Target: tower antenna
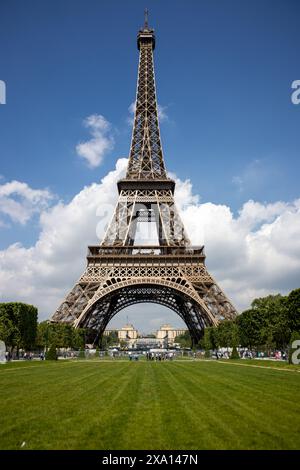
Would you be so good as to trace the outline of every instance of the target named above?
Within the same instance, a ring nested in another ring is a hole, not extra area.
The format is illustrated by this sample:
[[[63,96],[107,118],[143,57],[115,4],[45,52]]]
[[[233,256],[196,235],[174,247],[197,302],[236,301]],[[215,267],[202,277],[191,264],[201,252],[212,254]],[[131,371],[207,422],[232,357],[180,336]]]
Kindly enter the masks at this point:
[[[149,29],[148,22],[148,12],[149,14],[147,7],[144,12],[144,29]]]

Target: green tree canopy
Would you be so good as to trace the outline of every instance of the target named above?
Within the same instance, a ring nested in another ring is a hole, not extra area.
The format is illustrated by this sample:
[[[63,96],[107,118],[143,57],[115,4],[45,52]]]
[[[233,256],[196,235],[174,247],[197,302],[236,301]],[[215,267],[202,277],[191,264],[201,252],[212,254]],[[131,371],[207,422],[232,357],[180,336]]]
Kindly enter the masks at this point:
[[[218,347],[217,328],[213,327],[206,327],[204,330],[204,334],[202,339],[200,340],[199,345],[202,349],[203,347],[205,351],[205,356],[208,357],[210,356],[210,350],[217,349]]]
[[[200,343],[205,350],[214,349],[217,347],[230,347],[235,348],[240,345],[249,348],[265,348],[269,350],[275,348],[287,348],[293,332],[300,332],[300,289],[296,289],[287,296],[278,295],[272,295],[252,300],[251,308],[245,311],[234,320],[224,320],[216,327],[210,327],[205,329],[204,336]]]
[[[291,334],[291,330],[289,322],[287,298],[279,294],[275,295],[270,295],[263,298],[255,299],[252,303],[250,308],[237,317],[236,321],[239,328],[240,340],[242,346],[251,348],[256,347],[265,347],[269,349],[276,347],[283,348],[287,346]]]
[[[107,349],[112,346],[120,344],[119,343],[118,335],[117,331],[112,331],[107,335],[102,335],[102,337],[100,341],[102,350],[103,349]]]
[[[175,337],[174,342],[179,344],[180,346],[180,348],[191,348],[192,341],[191,338],[189,331],[185,331],[184,333]]]
[[[215,341],[217,347],[237,347],[239,344],[239,329],[237,323],[234,321],[227,320],[223,320],[218,326],[215,333],[216,340]]]
[[[289,327],[290,331],[294,332],[300,332],[300,288],[292,291],[290,293],[287,298],[287,303],[288,319]]]
[[[36,346],[40,349],[48,349],[49,346],[53,344],[57,348],[67,348],[80,349],[84,347],[85,339],[85,330],[80,328],[76,329],[71,325],[64,323],[51,323],[47,321],[42,321],[38,326]]]
[[[28,350],[34,347],[37,333],[37,322],[38,312],[36,307],[19,302],[11,302],[7,303],[0,303],[0,338],[3,339],[6,344],[11,350],[15,349],[19,350],[20,348]]]
[[[236,320],[239,330],[240,339],[240,343],[242,347],[247,347],[251,348],[255,347],[259,345],[261,341],[261,334],[260,332],[263,325],[264,324],[258,310],[249,309],[245,311],[240,315],[238,316]]]
[[[56,360],[58,359],[56,349],[55,344],[51,344],[51,345],[47,352],[46,351],[45,359],[48,360]]]

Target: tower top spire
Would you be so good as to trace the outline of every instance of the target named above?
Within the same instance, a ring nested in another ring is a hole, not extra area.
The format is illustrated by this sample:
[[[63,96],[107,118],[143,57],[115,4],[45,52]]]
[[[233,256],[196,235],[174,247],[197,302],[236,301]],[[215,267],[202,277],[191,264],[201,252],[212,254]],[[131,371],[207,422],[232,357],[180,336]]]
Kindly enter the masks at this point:
[[[147,30],[149,29],[148,20],[148,13],[149,13],[147,8],[145,8],[144,13],[144,29]]]
[[[137,41],[138,49],[140,49],[140,46],[142,42],[150,42],[152,43],[152,47],[154,50],[155,46],[155,40],[154,29],[150,28],[149,25],[148,20],[149,12],[147,8],[144,11],[144,23],[143,27],[139,30],[138,35]]]

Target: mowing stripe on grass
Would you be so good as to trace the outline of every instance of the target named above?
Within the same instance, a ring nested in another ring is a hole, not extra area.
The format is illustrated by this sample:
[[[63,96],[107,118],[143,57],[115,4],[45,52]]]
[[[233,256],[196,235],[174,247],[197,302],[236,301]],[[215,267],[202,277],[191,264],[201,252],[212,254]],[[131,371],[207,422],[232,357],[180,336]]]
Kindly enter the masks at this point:
[[[271,371],[266,372],[267,367],[254,368],[219,367],[208,361],[138,362],[124,361],[105,361],[44,362],[16,367],[8,365],[16,374],[0,373],[0,449],[18,449],[25,442],[23,449],[228,449],[296,449],[300,447],[300,405],[297,399],[300,383],[300,376],[296,374],[277,374]]]
[[[255,448],[261,448],[261,443],[267,439],[271,448],[278,447],[284,448],[286,444],[285,435],[290,425],[287,414],[282,421],[281,419],[285,407],[289,412],[291,405],[290,401],[278,397],[270,395],[270,401],[266,396],[266,388],[261,380],[256,384],[256,389],[251,388],[251,383],[253,380],[253,374],[249,377],[247,372],[243,371],[244,375],[238,377],[231,373],[211,375],[208,371],[207,378],[204,382],[206,389],[206,398],[204,402],[207,409],[215,411],[211,417],[220,416],[227,427],[224,433],[221,426],[212,427],[222,438],[223,446],[218,448],[240,448],[241,432],[251,432],[254,428],[253,440],[255,444]],[[193,390],[194,395],[200,395],[203,387],[199,387],[200,381],[195,380],[198,374],[198,369],[186,368],[186,385],[188,390]],[[271,418],[266,412],[266,402],[271,412]],[[281,431],[277,436],[276,432],[281,427]],[[232,430],[235,436],[230,436]],[[205,414],[202,409],[201,415]],[[277,375],[279,381],[281,377]],[[207,421],[210,422],[210,416]]]
[[[206,359],[205,362],[210,362],[218,364],[223,364],[239,366],[266,369],[287,372],[285,371],[292,372],[300,372],[300,369],[292,369],[277,367],[267,366],[263,366],[255,364],[247,364],[235,362],[229,362],[221,360],[214,360]]]

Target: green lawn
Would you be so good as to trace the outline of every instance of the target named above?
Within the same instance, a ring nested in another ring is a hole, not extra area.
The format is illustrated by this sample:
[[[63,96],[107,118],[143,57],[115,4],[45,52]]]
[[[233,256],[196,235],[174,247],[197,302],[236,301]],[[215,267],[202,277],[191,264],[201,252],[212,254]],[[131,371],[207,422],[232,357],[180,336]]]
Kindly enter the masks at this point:
[[[300,373],[295,370],[278,370],[271,368],[243,367],[235,364],[205,361],[178,361],[170,362],[84,361],[37,362],[21,362],[0,366],[0,449],[216,449],[300,449]]]
[[[271,360],[265,359],[267,360],[255,359],[239,359],[235,360],[230,360],[229,363],[237,363],[241,365],[247,365],[263,367],[269,367],[279,369],[283,369],[298,370],[300,373],[300,365],[289,364],[288,362],[276,360]],[[228,360],[221,359],[223,360],[220,361],[224,362],[228,362]]]

